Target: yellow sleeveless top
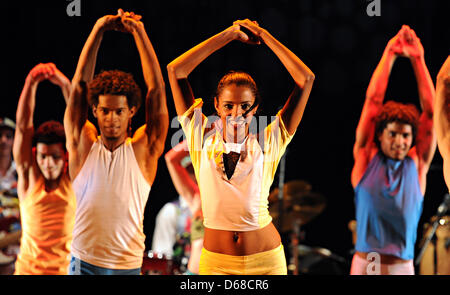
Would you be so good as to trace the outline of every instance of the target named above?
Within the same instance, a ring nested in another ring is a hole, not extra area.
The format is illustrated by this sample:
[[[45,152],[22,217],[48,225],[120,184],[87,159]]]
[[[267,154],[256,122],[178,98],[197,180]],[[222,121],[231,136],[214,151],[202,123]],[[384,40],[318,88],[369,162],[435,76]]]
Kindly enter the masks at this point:
[[[70,261],[70,247],[75,218],[76,200],[70,181],[65,172],[57,189],[51,192],[46,192],[43,177],[39,180],[33,189],[20,204],[20,208],[22,231],[20,250],[15,266],[15,275],[63,275],[68,273],[68,268]]]

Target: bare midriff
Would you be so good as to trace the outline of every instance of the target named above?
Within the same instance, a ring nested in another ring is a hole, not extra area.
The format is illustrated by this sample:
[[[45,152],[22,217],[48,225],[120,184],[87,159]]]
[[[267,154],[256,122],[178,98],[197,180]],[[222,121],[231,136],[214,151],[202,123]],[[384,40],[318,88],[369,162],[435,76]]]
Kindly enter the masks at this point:
[[[383,254],[378,253],[380,256],[380,263],[383,264],[391,264],[404,263],[408,261],[395,256]],[[356,251],[355,254],[364,259],[367,260],[367,255],[370,253]]]
[[[277,248],[281,243],[280,235],[272,223],[271,223],[263,228],[251,231],[232,231],[212,229],[205,227],[204,237],[204,241],[203,245],[205,249],[212,252],[236,256],[245,256],[271,250]]]

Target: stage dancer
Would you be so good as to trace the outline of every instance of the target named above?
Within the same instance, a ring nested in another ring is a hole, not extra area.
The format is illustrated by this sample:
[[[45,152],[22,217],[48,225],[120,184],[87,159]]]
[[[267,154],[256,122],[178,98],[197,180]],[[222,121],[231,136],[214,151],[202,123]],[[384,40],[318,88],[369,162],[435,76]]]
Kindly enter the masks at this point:
[[[190,158],[186,140],[184,140],[165,154],[166,163],[174,185],[181,198],[182,198],[187,205],[190,211],[190,248],[191,248],[186,274],[195,275],[199,273],[199,264],[201,253],[203,246],[204,227],[203,224],[203,216],[201,208],[201,203],[200,192],[196,181],[192,164]]]
[[[66,104],[69,98],[71,87],[70,81],[51,63],[37,65],[29,72],[19,100],[16,117],[17,127],[15,131],[13,152],[16,163],[18,176],[18,193],[20,204],[20,213],[22,228],[22,234],[19,253],[15,265],[15,275],[67,275],[70,258],[70,246],[75,216],[76,200],[67,171],[67,158],[66,143],[63,124],[55,121],[44,122],[35,132],[33,124],[33,117],[35,108],[37,87],[42,81],[47,80],[61,88]]]
[[[278,163],[293,136],[301,120],[314,80],[314,75],[297,56],[279,42],[266,30],[260,27],[256,22],[247,19],[237,21],[230,27],[199,44],[176,59],[168,65],[168,74],[177,113],[186,137],[195,174],[200,190],[205,229],[204,240],[199,269],[199,274],[287,274],[287,269],[283,246],[278,232],[272,223],[268,210],[268,195]],[[260,100],[255,82],[248,73],[240,72],[230,72],[220,80],[214,100],[214,105],[219,117],[210,133],[209,119],[202,114],[202,99],[195,99],[188,80],[189,74],[207,57],[233,40],[254,44],[266,44],[280,60],[294,80],[295,88],[283,108],[278,112],[275,120],[261,132],[262,137],[249,132],[249,124],[258,108]]]
[[[353,153],[354,157],[354,164],[351,176],[351,182],[355,192],[356,217],[357,225],[357,239],[352,263],[351,274],[414,274],[413,256],[418,223],[422,212],[423,200],[426,188],[426,176],[436,148],[436,141],[433,129],[433,101],[435,93],[433,84],[424,60],[424,51],[420,41],[412,29],[404,25],[398,33],[388,43],[367,89],[366,98],[357,130]],[[391,69],[395,60],[400,56],[409,58],[415,74],[422,111],[421,115],[414,105],[407,105],[392,101],[383,103]]]
[[[165,86],[157,57],[139,15],[119,9],[118,15],[107,15],[97,20],[83,48],[72,83],[73,89],[64,118],[69,156],[69,172],[77,200],[77,207],[72,247],[70,274],[122,274],[139,275],[143,259],[145,236],[143,232],[143,218],[145,207],[157,170],[157,162],[163,151],[168,128],[168,113],[166,103]],[[97,54],[104,32],[113,30],[127,32],[133,35],[140,56],[144,78],[147,88],[145,102],[146,122],[134,134],[132,138],[128,137],[132,117],[136,114],[141,102],[141,92],[131,74],[116,70],[101,72],[93,78]],[[100,128],[100,136],[94,125],[88,121],[88,110],[90,106]]]
[[[450,57],[449,55],[437,75],[436,88],[436,95],[434,119],[434,124],[436,131],[438,147],[443,160],[444,179],[449,190],[450,190],[450,103]]]

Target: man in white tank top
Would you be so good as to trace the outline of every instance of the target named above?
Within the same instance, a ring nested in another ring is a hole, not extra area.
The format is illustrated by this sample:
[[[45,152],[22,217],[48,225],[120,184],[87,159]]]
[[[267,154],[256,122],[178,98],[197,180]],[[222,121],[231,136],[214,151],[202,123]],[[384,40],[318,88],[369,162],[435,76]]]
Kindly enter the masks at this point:
[[[117,15],[107,15],[98,19],[83,48],[72,83],[73,89],[65,114],[64,121],[69,157],[69,172],[77,200],[77,208],[72,247],[72,259],[68,274],[140,274],[144,250],[143,215],[148,196],[157,171],[157,162],[163,151],[168,128],[168,113],[166,103],[165,87],[158,60],[146,32],[140,16],[119,10]],[[148,88],[145,101],[146,124],[139,128],[131,139],[128,134],[131,124],[131,119],[136,113],[140,105],[141,93],[131,75],[120,71],[105,71],[99,74],[93,79],[97,54],[104,32],[113,30],[129,33],[133,36],[140,55],[145,83]],[[95,126],[87,120],[90,106],[100,130],[99,136]]]

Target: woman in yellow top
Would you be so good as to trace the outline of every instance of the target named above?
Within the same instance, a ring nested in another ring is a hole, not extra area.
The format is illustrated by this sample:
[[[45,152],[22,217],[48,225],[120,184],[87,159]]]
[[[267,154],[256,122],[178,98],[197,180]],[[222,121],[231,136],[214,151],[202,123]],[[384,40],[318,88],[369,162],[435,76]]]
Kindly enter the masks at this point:
[[[181,124],[185,133],[192,162],[200,191],[205,228],[204,242],[199,269],[199,274],[236,274],[240,275],[279,274],[287,274],[284,251],[279,234],[272,223],[268,210],[268,195],[278,163],[300,122],[310,93],[315,76],[299,58],[255,22],[247,19],[237,21],[230,27],[196,46],[173,61],[167,67],[176,109]],[[219,83],[214,103],[219,119],[213,123],[201,113],[202,99],[195,99],[187,77],[207,57],[233,40],[251,44],[266,44],[280,60],[295,81],[295,88],[283,108],[278,113],[272,123],[258,134],[249,133],[250,124],[259,104],[259,97],[256,85],[249,74],[242,72],[231,72],[223,77]]]
[[[20,251],[15,266],[15,275],[63,275],[68,273],[70,247],[75,215],[76,200],[67,173],[67,157],[64,128],[61,123],[54,121],[45,122],[35,132],[33,125],[33,116],[35,105],[35,95],[38,84],[45,79],[60,87],[67,103],[71,87],[70,81],[58,70],[53,63],[36,65],[28,74],[19,100],[16,117],[17,123],[14,140],[13,155],[17,165],[18,181],[18,191],[22,228]]]

